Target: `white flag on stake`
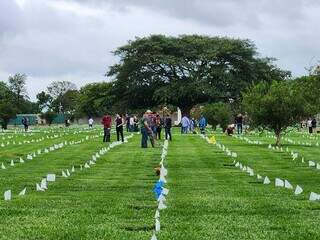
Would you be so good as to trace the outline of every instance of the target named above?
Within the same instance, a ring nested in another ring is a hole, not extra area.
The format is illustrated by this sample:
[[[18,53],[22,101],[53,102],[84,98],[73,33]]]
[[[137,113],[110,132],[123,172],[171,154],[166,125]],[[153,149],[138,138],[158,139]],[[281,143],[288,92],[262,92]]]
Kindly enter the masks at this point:
[[[276,178],[275,181],[275,186],[278,187],[284,187],[284,181],[279,178]]]
[[[19,196],[24,196],[26,193],[26,186],[19,194]]]
[[[297,184],[294,194],[297,195],[301,194],[303,191],[303,189],[298,185]]]
[[[4,192],[4,200],[6,201],[10,201],[11,199],[11,190],[8,190]]]
[[[264,180],[263,184],[270,184],[271,182],[267,176],[264,178]]]
[[[289,181],[285,180],[284,184],[285,188],[289,189],[293,189],[293,186],[291,185]]]

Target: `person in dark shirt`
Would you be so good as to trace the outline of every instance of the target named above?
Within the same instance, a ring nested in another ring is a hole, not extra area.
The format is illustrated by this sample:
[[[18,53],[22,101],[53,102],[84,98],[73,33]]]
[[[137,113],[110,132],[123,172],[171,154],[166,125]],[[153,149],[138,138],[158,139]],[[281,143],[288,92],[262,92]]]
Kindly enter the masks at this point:
[[[172,141],[172,136],[171,132],[172,124],[172,120],[168,114],[165,119],[164,125],[165,131],[165,139],[167,140],[169,136],[169,140]]]
[[[243,118],[242,114],[238,114],[235,119],[235,123],[237,128],[237,132],[238,134],[242,134],[243,128],[242,126],[243,122]]]
[[[115,121],[116,127],[117,141],[120,141],[120,135],[121,137],[121,141],[124,142],[123,128],[124,122],[124,121],[121,115],[119,114],[117,114],[116,117]]]
[[[106,113],[104,117],[103,117],[101,122],[104,128],[104,133],[103,142],[110,142],[110,134],[111,130],[112,120],[111,116],[110,116],[107,114]]]
[[[312,128],[312,132],[315,133],[316,133],[317,123],[316,119],[314,117],[311,122]]]
[[[161,140],[161,134],[163,123],[163,121],[159,114],[157,114],[156,117],[155,122],[156,120],[156,135],[158,140]]]
[[[27,117],[23,117],[22,119],[22,123],[24,126],[25,131],[27,132],[28,130],[29,125],[29,121]]]
[[[130,130],[130,117],[127,113],[125,118],[126,124],[126,131],[129,132]]]

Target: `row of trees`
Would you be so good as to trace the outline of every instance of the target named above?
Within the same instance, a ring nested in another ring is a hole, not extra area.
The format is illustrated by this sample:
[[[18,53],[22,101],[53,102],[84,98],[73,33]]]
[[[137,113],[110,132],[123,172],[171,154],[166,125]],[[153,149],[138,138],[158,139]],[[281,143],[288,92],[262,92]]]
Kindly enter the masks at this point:
[[[165,106],[179,107],[183,113],[189,115],[192,108],[196,105],[205,105],[203,112],[214,126],[220,124],[224,129],[234,114],[238,112],[247,112],[252,122],[251,125],[266,127],[275,131],[279,139],[282,133],[287,127],[306,117],[319,112],[320,99],[319,94],[320,85],[318,75],[315,70],[308,76],[294,80],[290,78],[290,72],[279,69],[274,63],[275,59],[261,57],[257,51],[254,43],[249,40],[192,35],[184,35],[177,37],[169,37],[161,35],[154,35],[144,38],[138,38],[115,50],[114,54],[120,61],[107,69],[106,75],[112,80],[107,82],[89,84],[79,89],[72,83],[65,81],[52,83],[46,90],[37,95],[37,102],[33,103],[28,100],[25,89],[25,75],[19,74],[9,78],[9,84],[0,83],[0,118],[5,125],[9,118],[19,112],[24,113],[42,112],[49,125],[58,113],[62,113],[72,120],[85,116],[101,116],[107,111],[111,113],[120,112],[142,112],[148,109],[159,109]]]

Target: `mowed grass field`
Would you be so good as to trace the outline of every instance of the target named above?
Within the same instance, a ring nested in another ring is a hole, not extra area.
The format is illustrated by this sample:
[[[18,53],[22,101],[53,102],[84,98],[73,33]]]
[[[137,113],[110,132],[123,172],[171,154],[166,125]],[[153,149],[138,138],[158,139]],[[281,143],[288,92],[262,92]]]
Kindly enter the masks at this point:
[[[152,191],[154,184],[158,179],[154,171],[160,161],[162,148],[160,144],[155,148],[140,149],[140,135],[135,135],[125,143],[114,148],[97,160],[96,164],[87,169],[80,170],[80,165],[91,159],[93,154],[109,144],[102,143],[101,128],[91,130],[81,127],[68,129],[60,128],[51,128],[37,129],[28,134],[8,132],[0,135],[0,140],[5,146],[0,148],[0,163],[4,163],[7,169],[0,169],[0,239],[151,239],[155,225],[154,214],[157,207],[157,202]],[[320,201],[309,201],[310,191],[320,193],[320,171],[308,166],[307,162],[311,160],[320,163],[319,154],[318,138],[309,138],[308,135],[294,132],[288,135],[291,141],[283,141],[283,147],[299,153],[299,158],[293,161],[289,153],[270,150],[267,145],[274,143],[274,139],[258,134],[244,135],[251,140],[259,140],[263,144],[250,144],[238,138],[226,136],[220,133],[214,133],[217,141],[238,154],[238,158],[231,158],[214,145],[208,143],[197,135],[180,135],[178,129],[174,131],[173,141],[169,143],[168,155],[165,163],[168,173],[166,186],[170,191],[166,201],[167,209],[160,212],[161,229],[156,238],[169,240],[196,239],[320,239]],[[237,168],[233,164],[234,159],[252,168],[254,172],[270,178],[271,184],[267,185]],[[30,160],[26,160],[26,155],[65,141],[76,143],[81,140],[78,144],[68,144],[60,149],[39,155]],[[303,188],[303,193],[295,197],[294,190],[276,187],[273,182],[276,177],[288,180],[295,188],[297,184]],[[35,186],[49,173],[54,173],[58,176],[55,183],[49,183],[46,192],[37,192]],[[61,171],[67,169],[71,172],[72,165],[76,170],[67,178],[61,177]],[[3,192],[12,189],[12,201],[4,201]],[[17,195],[25,186],[27,190],[25,197]],[[10,166],[11,159],[15,160],[15,166]],[[301,145],[306,142],[312,143],[312,146]],[[18,163],[21,156],[26,163]],[[111,141],[115,141],[114,133]],[[301,162],[303,155],[305,163]],[[31,141],[20,145],[24,141]]]

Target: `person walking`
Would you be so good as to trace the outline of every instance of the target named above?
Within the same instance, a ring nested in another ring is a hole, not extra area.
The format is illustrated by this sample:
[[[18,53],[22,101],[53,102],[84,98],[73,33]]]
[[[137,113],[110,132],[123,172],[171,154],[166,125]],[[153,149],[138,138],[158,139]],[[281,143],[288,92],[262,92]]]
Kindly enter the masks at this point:
[[[141,128],[141,137],[142,135],[141,142],[141,147],[143,148],[147,148],[148,146],[147,141],[148,143],[148,138],[150,138],[150,141],[153,148],[154,146],[154,142],[153,137],[152,130],[150,126],[150,116],[152,112],[149,110],[147,110],[141,119],[140,124],[141,122],[140,130]]]
[[[93,125],[94,121],[92,117],[90,117],[88,121],[89,128],[93,128]]]
[[[317,123],[316,119],[314,118],[313,118],[311,123],[312,125],[312,132],[315,133],[316,133]]]
[[[27,132],[29,127],[29,121],[27,117],[23,117],[22,119],[22,123],[24,127],[25,132]]]
[[[199,126],[201,134],[205,134],[206,132],[207,121],[205,117],[202,115],[201,116],[201,117],[198,124],[199,124]]]
[[[134,120],[134,116],[131,116],[129,122],[129,130],[130,132],[134,132],[134,127],[135,123]]]
[[[103,142],[110,142],[110,135],[112,123],[112,117],[107,114],[106,113],[104,117],[103,117],[101,122],[104,128],[104,133]]]
[[[190,122],[189,118],[185,115],[184,115],[181,121],[182,126],[181,131],[182,134],[186,134],[188,133],[188,129],[190,124]]]
[[[240,113],[236,116],[235,121],[235,123],[237,127],[237,132],[238,134],[242,134],[243,130],[243,117],[241,113]]]
[[[126,131],[129,132],[130,130],[130,117],[127,113],[125,117],[126,127]]]
[[[311,118],[309,118],[307,122],[308,130],[309,128],[309,133],[312,134],[313,133],[312,122]]]
[[[157,114],[156,117],[156,131],[157,139],[160,140],[161,140],[161,134],[163,123],[163,121],[159,114]]]
[[[167,115],[164,122],[165,134],[165,138],[167,141],[168,137],[171,142],[172,140],[172,136],[171,132],[172,124],[172,118],[171,120],[170,115]]]
[[[124,120],[120,114],[117,114],[116,117],[115,121],[116,127],[117,141],[120,141],[120,135],[121,137],[121,141],[124,142],[124,138],[123,131]]]

